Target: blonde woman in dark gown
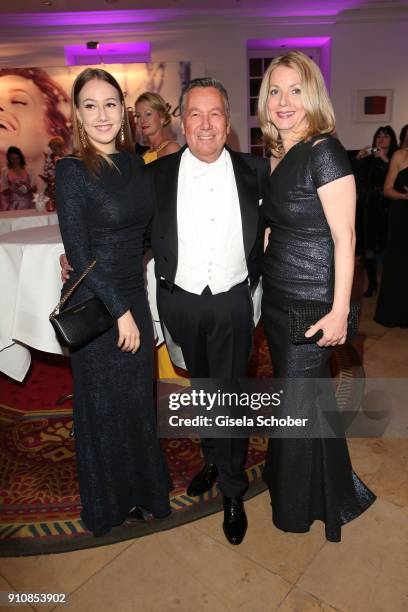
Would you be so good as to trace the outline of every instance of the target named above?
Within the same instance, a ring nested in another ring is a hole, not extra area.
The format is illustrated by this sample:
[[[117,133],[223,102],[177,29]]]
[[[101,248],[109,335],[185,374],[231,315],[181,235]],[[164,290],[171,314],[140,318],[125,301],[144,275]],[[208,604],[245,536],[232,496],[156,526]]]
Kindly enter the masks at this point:
[[[144,152],[142,156],[146,165],[168,155],[174,153],[180,150],[180,145],[175,141],[168,138],[167,129],[171,122],[171,118],[165,101],[157,92],[144,92],[137,99],[135,103],[135,115],[137,127],[139,132],[149,145],[149,149]],[[162,343],[157,349],[157,363],[158,375],[160,379],[180,379],[179,374],[175,370],[173,365],[170,359],[166,344]]]
[[[331,347],[345,342],[354,264],[354,249],[355,183],[346,153],[338,140],[330,135],[334,129],[333,111],[319,68],[304,53],[293,52],[275,58],[264,75],[259,98],[259,119],[266,143],[272,151],[270,173],[264,188],[263,210],[269,230],[263,265],[263,322],[269,344],[275,377],[285,379],[327,378]],[[271,438],[268,447],[264,478],[270,489],[274,525],[286,532],[307,532],[316,518],[324,522],[327,540],[340,541],[342,525],[356,517],[371,505],[375,497],[353,471],[345,438]],[[330,312],[311,327],[306,335],[313,336],[320,328],[324,336],[317,342],[295,345],[290,342],[288,311],[290,303],[297,300],[326,302],[333,305]],[[313,421],[324,407],[319,405],[320,398],[297,393],[289,414],[306,416]],[[327,401],[335,402],[334,394]]]

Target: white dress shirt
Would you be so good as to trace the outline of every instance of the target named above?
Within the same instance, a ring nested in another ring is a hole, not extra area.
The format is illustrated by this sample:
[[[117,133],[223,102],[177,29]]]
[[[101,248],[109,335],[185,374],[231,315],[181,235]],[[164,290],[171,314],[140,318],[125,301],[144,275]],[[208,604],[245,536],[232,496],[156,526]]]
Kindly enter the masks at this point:
[[[187,147],[182,156],[179,169],[177,203],[178,249],[178,263],[175,284],[187,291],[200,295],[205,287],[209,286],[213,294],[227,291],[247,278],[248,274],[244,249],[241,214],[235,178],[230,153],[225,149],[214,163],[205,163],[196,158]]]

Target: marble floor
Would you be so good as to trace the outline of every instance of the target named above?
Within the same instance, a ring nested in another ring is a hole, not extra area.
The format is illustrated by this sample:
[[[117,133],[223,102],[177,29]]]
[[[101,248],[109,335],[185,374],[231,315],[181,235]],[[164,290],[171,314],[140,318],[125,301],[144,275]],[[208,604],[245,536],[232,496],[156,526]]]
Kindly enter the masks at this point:
[[[343,528],[341,544],[326,543],[322,524],[316,523],[309,534],[284,534],[271,525],[268,497],[265,493],[246,503],[249,527],[245,541],[238,547],[230,546],[224,538],[221,527],[222,515],[217,514],[169,531],[114,545],[65,554],[20,558],[0,558],[0,591],[44,591],[68,594],[68,609],[83,612],[103,611],[170,612],[232,611],[249,612],[333,612],[408,612],[408,439],[351,439],[349,445],[355,470],[378,495],[376,503],[362,516]],[[362,354],[367,377],[408,377],[408,329],[386,329],[372,321],[375,298],[364,300],[361,335],[357,342]],[[40,606],[38,610],[53,610],[52,606]]]

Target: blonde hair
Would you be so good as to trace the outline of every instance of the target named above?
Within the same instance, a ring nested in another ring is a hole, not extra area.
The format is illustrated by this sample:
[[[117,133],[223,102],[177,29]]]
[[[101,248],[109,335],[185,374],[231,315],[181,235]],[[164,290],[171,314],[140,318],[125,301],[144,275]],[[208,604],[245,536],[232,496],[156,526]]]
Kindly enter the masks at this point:
[[[258,119],[265,143],[275,157],[282,157],[282,150],[279,132],[270,119],[268,109],[268,103],[271,73],[278,67],[282,66],[290,68],[297,72],[301,81],[301,97],[306,114],[307,128],[300,138],[307,140],[316,135],[331,133],[335,130],[335,120],[333,108],[324,81],[322,74],[316,63],[303,53],[299,51],[293,51],[274,58],[264,74],[259,93],[258,108]]]
[[[127,150],[134,154],[134,145],[123,93],[116,79],[109,73],[103,69],[95,68],[87,68],[78,75],[73,83],[71,101],[72,128],[73,134],[73,153],[82,159],[90,172],[95,175],[102,169],[102,159],[111,167],[115,167],[115,165],[109,156],[98,150],[90,141],[84,129],[80,127],[80,122],[77,116],[76,110],[79,104],[79,94],[86,83],[93,80],[101,80],[108,83],[115,88],[118,93],[120,101],[123,107],[124,114],[123,115],[122,126],[117,135],[115,143],[116,149],[120,151]]]
[[[169,125],[171,121],[171,116],[169,112],[170,106],[158,93],[148,91],[141,94],[136,100],[135,104],[135,108],[138,103],[142,102],[146,102],[150,107],[158,112],[164,117],[163,127]]]

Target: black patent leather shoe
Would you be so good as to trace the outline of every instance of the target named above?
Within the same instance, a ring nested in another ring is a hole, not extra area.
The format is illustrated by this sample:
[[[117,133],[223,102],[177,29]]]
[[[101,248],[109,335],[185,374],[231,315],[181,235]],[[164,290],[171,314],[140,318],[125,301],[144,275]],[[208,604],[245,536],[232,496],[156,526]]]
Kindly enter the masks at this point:
[[[193,497],[198,496],[211,489],[215,482],[218,474],[217,468],[215,464],[210,463],[206,463],[199,473],[197,473],[192,480],[186,491],[188,496]]]
[[[132,522],[138,522],[142,523],[146,522],[146,519],[143,511],[141,507],[140,506],[136,506],[130,510],[126,517],[125,522],[131,523]]]
[[[247,529],[248,523],[244,508],[242,497],[230,498],[225,496],[223,500],[224,510],[224,519],[223,528],[225,536],[230,543],[234,545],[239,545],[244,539]]]

